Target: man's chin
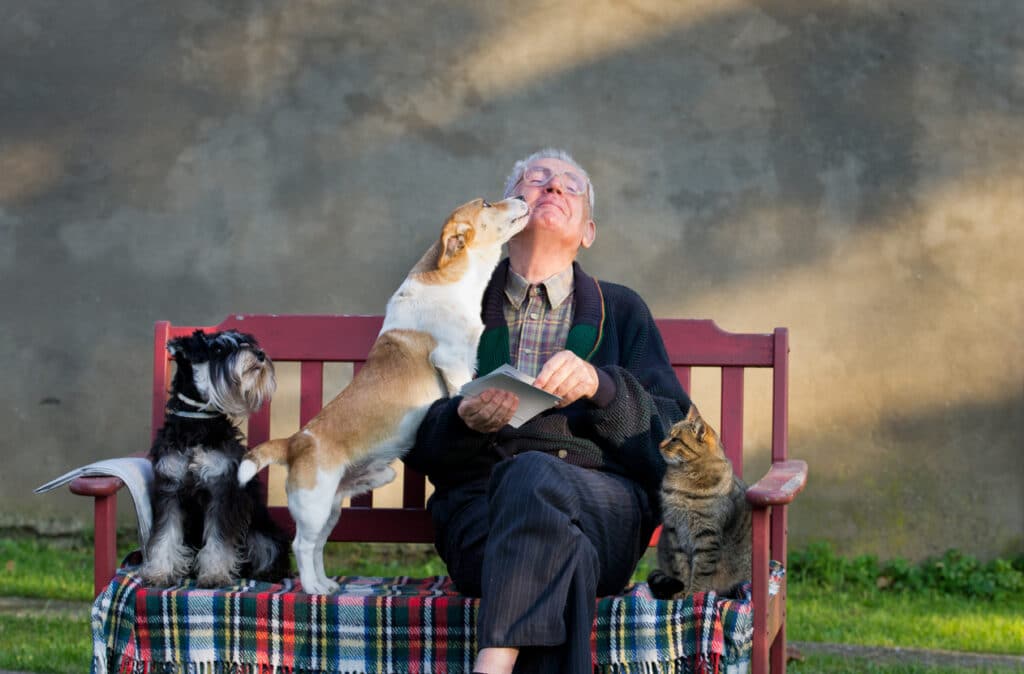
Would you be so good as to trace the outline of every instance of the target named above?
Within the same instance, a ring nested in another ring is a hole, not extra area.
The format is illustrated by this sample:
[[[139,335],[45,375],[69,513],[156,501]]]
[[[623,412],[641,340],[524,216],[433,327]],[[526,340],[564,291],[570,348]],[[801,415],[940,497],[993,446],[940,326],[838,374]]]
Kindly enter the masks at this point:
[[[533,211],[526,229],[542,230],[559,229],[563,228],[567,220],[563,212],[555,208],[546,208]]]
[[[553,203],[542,203],[532,208],[531,215],[545,213],[558,214],[558,217],[567,217],[567,214],[564,209]]]

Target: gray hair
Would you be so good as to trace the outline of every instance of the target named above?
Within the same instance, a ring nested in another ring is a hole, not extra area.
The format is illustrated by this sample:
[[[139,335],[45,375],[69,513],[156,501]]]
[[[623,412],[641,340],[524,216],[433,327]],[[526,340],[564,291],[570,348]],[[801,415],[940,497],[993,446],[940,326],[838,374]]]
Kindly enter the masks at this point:
[[[532,162],[539,159],[552,158],[563,161],[573,166],[587,182],[587,191],[589,202],[590,215],[592,218],[594,210],[595,194],[593,185],[588,174],[572,156],[564,150],[552,148],[544,148],[515,163],[513,169],[506,182],[503,198],[508,198],[521,179],[525,171]]]

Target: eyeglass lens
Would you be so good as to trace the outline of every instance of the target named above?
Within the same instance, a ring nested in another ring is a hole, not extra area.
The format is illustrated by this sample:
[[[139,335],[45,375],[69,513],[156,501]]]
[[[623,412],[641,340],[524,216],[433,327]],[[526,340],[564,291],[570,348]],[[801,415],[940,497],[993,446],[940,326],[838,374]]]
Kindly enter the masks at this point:
[[[534,167],[529,169],[524,173],[523,180],[527,183],[538,187],[547,185],[556,177],[563,177],[562,184],[569,193],[576,195],[580,195],[586,192],[586,182],[582,177],[571,171],[567,171],[557,174],[544,167]]]

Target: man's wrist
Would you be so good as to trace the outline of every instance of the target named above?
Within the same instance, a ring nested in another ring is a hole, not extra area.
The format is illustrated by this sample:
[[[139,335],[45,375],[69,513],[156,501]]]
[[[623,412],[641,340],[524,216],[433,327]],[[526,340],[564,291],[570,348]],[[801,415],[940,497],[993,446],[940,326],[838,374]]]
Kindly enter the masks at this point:
[[[590,397],[591,403],[602,409],[607,407],[612,401],[616,395],[617,389],[615,382],[611,375],[599,367],[594,367],[597,377],[598,382],[596,392]]]

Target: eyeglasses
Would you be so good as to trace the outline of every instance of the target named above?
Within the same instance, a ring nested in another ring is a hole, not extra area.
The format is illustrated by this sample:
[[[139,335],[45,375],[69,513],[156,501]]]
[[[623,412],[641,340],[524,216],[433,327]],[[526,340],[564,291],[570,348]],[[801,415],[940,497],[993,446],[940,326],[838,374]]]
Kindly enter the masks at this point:
[[[562,177],[561,183],[567,193],[577,196],[587,194],[588,181],[573,171],[569,170],[557,173],[543,166],[527,168],[519,180],[530,186],[543,187],[547,185],[556,177]]]

